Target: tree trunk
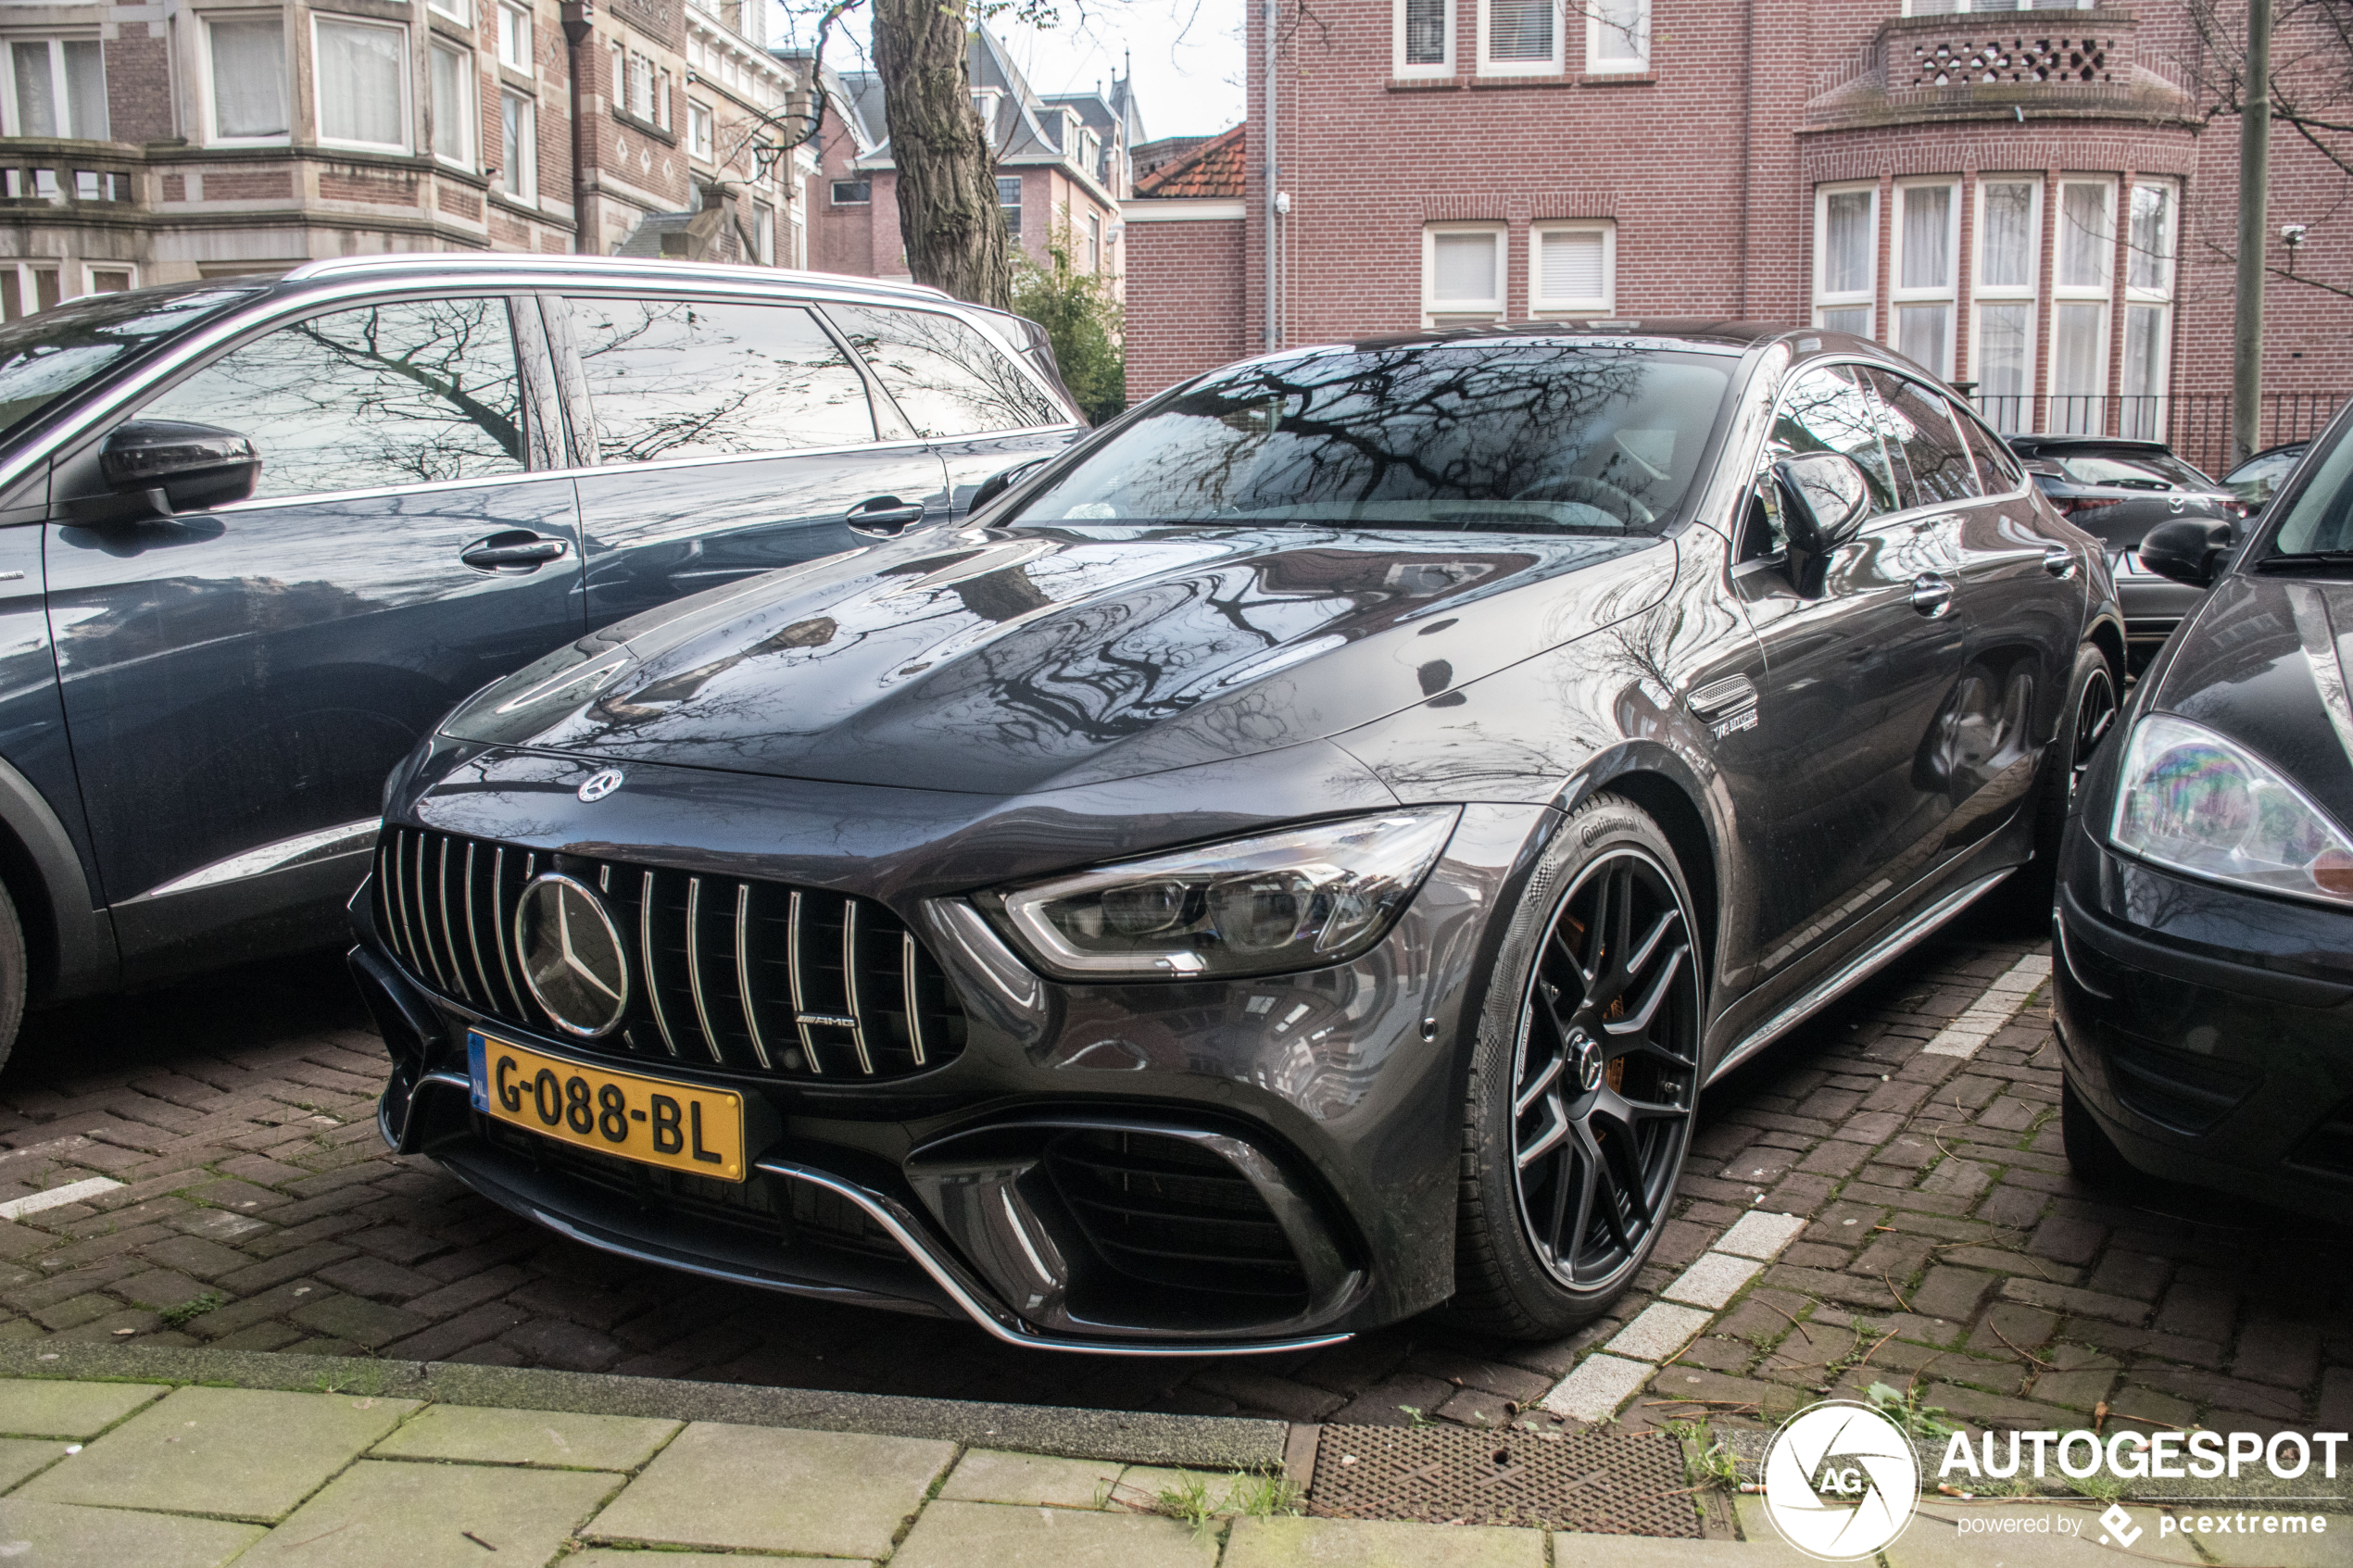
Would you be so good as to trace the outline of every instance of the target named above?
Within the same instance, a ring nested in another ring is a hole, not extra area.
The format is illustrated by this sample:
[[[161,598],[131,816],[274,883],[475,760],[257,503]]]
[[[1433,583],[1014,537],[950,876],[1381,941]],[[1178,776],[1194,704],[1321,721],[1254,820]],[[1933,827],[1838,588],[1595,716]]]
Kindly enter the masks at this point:
[[[957,298],[1001,309],[1009,307],[1013,268],[997,200],[992,149],[973,104],[967,56],[969,18],[961,0],[875,0],[874,25],[875,60],[885,95],[887,129],[896,177],[900,228],[910,270],[917,282],[940,288]]]

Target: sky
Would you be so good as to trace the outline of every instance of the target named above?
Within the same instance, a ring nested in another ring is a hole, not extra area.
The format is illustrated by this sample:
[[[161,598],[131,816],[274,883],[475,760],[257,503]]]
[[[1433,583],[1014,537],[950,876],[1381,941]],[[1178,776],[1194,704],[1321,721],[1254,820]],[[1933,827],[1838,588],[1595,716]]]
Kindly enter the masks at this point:
[[[1061,24],[1050,30],[1026,26],[1008,12],[988,23],[1039,94],[1088,91],[1126,72],[1126,57],[1132,56],[1136,88],[1147,138],[1214,134],[1242,119],[1245,0],[1056,0]],[[863,69],[869,11],[862,7],[849,18],[849,36],[828,46],[827,60],[842,69]],[[786,36],[792,21],[782,16],[772,20],[772,37]]]

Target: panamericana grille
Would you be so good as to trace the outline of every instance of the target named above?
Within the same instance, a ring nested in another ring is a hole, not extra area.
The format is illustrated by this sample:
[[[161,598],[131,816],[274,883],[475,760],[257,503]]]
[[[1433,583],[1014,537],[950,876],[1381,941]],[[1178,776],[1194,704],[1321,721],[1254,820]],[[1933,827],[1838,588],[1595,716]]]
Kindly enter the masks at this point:
[[[545,852],[395,825],[384,830],[377,847],[375,917],[384,940],[418,983],[499,1019],[569,1039],[573,1047],[626,1059],[675,1060],[787,1077],[864,1080],[905,1075],[953,1060],[965,1042],[965,1016],[944,974],[918,939],[882,905],[855,896]],[[621,1027],[593,1041],[573,1038],[550,1020],[524,985],[515,914],[532,878],[555,870],[598,888],[630,951],[629,1005]]]
[[[1063,1134],[1048,1146],[1044,1161],[1062,1198],[1107,1265],[1125,1276],[1156,1286],[1303,1299],[1306,1290],[1305,1273],[1274,1214],[1249,1178],[1220,1156],[1182,1139],[1141,1132],[1090,1131]]]

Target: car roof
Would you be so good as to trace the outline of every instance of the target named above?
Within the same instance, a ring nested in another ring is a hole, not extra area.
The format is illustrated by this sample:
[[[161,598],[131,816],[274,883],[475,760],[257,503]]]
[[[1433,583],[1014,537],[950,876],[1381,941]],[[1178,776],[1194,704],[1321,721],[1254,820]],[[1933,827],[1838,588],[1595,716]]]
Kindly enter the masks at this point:
[[[1487,323],[1378,334],[1316,346],[1365,350],[1450,345],[1516,339],[1536,339],[1562,343],[1604,343],[1631,339],[1719,353],[1740,353],[1772,341],[1789,339],[1798,355],[1807,357],[1833,352],[1875,359],[1894,368],[1927,374],[1912,362],[1867,339],[1845,333],[1773,322],[1706,318],[1581,319]]]
[[[321,281],[348,282],[380,276],[389,282],[516,275],[554,282],[667,282],[681,286],[717,284],[732,288],[766,286],[795,291],[887,298],[939,306],[959,304],[945,292],[927,286],[814,271],[661,259],[565,254],[423,252],[329,258],[305,262],[273,278],[221,278],[216,283],[258,282],[297,286]]]

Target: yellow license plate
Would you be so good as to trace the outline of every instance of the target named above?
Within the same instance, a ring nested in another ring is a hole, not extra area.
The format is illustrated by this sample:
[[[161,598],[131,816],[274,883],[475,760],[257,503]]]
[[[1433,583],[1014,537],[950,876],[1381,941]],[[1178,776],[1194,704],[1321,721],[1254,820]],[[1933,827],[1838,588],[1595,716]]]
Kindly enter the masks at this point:
[[[746,1180],[743,1098],[736,1093],[598,1068],[556,1058],[473,1031],[467,1036],[473,1108],[494,1118],[574,1146],[663,1168],[739,1182]]]

